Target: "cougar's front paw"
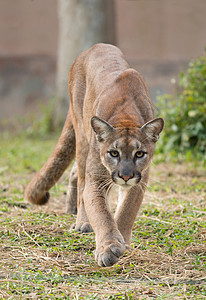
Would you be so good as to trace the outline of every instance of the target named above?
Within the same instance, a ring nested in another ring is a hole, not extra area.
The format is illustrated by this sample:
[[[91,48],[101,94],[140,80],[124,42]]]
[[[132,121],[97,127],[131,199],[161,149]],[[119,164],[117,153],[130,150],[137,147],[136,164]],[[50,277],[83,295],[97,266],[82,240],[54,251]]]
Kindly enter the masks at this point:
[[[120,256],[124,253],[125,249],[125,244],[123,239],[120,235],[120,238],[114,240],[110,240],[106,241],[103,245],[97,248],[95,254],[95,258],[99,266],[103,267],[107,267],[112,265],[116,263],[119,259]]]
[[[72,229],[76,230],[74,231],[80,231],[78,232],[85,233],[92,232],[93,230],[91,225],[89,224],[91,223],[86,222],[82,223],[84,222],[77,224],[73,224],[71,228]]]

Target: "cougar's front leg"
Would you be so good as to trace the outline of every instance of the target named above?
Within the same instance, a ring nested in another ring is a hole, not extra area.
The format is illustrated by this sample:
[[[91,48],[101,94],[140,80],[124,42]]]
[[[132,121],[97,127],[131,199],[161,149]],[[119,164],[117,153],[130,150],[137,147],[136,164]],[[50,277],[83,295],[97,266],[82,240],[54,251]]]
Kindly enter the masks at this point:
[[[98,183],[97,183],[91,178],[87,178],[84,193],[83,195],[84,197],[85,208],[90,222],[95,232],[96,236],[96,245],[95,258],[99,266],[110,266],[116,263],[125,250],[125,243],[123,237],[118,229],[113,217],[110,212],[106,203],[104,195],[99,189]]]
[[[147,170],[142,179],[144,183],[144,184],[139,183],[137,186],[132,187],[128,190],[124,190],[124,189],[120,187],[118,203],[116,212],[114,217],[117,224],[119,230],[123,236],[125,241],[126,245],[130,245],[131,236],[132,232],[132,228],[136,218],[137,214],[142,202],[144,196],[145,188],[146,185],[148,180],[148,172]]]

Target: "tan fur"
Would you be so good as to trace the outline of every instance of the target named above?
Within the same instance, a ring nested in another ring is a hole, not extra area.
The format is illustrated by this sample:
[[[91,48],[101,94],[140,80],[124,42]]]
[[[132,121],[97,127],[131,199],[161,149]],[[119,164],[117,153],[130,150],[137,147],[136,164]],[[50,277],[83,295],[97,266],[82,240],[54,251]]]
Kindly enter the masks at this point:
[[[72,67],[69,76],[70,109],[60,138],[52,154],[46,163],[29,184],[25,192],[26,199],[35,204],[45,204],[49,198],[48,190],[53,186],[76,155],[77,171],[73,170],[67,197],[67,211],[73,214],[76,210],[76,197],[77,199],[77,218],[75,229],[81,232],[88,232],[94,229],[96,236],[96,261],[101,266],[108,266],[116,263],[125,250],[125,245],[130,243],[132,227],[142,201],[149,174],[149,167],[153,154],[156,142],[164,124],[161,118],[153,119],[153,109],[148,90],[143,79],[137,71],[131,69],[119,49],[115,46],[103,44],[98,44],[79,55]],[[115,184],[120,186],[119,203],[114,218],[108,207],[106,199],[110,189]],[[78,184],[78,193],[75,192]]]

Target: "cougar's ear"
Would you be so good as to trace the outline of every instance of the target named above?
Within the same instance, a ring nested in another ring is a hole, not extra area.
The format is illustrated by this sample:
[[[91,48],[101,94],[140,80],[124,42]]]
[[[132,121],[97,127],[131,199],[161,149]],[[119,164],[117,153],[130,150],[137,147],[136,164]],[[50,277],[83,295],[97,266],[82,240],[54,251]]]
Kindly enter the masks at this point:
[[[105,141],[114,130],[114,129],[110,124],[103,120],[98,117],[94,116],[91,120],[91,125],[96,135],[99,142]]]
[[[149,139],[155,142],[159,139],[159,135],[162,130],[163,130],[164,126],[164,120],[161,118],[156,118],[146,123],[141,127],[141,131],[145,133]]]

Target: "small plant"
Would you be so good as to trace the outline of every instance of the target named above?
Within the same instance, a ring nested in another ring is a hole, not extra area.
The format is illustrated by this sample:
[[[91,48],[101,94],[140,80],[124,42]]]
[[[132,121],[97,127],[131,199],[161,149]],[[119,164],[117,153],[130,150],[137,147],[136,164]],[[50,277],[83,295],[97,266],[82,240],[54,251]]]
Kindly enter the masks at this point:
[[[190,62],[187,70],[185,73],[181,72],[178,85],[178,91],[177,96],[171,95],[164,95],[158,97],[161,114],[165,119],[166,123],[163,135],[162,136],[160,144],[160,150],[167,152],[172,150],[180,152],[191,153],[192,150],[202,155],[206,154],[206,55],[199,57],[195,60]]]

